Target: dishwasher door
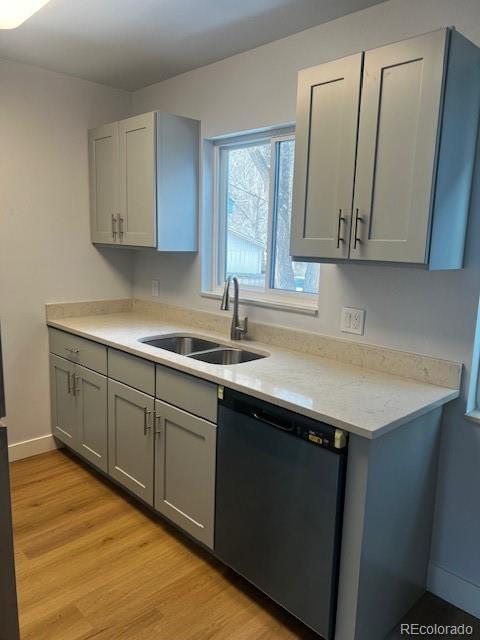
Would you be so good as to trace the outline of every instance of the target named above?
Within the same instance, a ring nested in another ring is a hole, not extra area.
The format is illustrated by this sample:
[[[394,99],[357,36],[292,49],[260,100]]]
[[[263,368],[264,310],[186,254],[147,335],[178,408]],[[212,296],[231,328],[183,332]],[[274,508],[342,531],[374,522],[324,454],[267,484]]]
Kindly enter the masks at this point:
[[[339,451],[323,448],[305,439],[305,434],[323,435],[334,438],[335,429],[328,426],[233,392],[228,392],[225,402],[219,402],[215,537],[215,553],[228,565],[322,636],[329,639],[333,637],[336,605],[341,527],[345,478],[346,447]]]

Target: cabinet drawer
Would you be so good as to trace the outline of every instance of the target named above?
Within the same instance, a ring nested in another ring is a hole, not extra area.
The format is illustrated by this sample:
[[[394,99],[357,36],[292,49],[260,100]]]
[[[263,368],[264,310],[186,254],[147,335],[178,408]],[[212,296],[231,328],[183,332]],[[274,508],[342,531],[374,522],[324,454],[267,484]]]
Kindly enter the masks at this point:
[[[188,412],[201,417],[214,423],[217,423],[217,385],[157,364],[156,373],[156,397],[161,400],[178,407]]]
[[[50,352],[55,354],[100,373],[106,375],[107,371],[107,347],[72,334],[55,329],[49,328]]]
[[[115,349],[108,349],[108,376],[113,379],[153,396],[155,392],[155,364],[140,358]]]

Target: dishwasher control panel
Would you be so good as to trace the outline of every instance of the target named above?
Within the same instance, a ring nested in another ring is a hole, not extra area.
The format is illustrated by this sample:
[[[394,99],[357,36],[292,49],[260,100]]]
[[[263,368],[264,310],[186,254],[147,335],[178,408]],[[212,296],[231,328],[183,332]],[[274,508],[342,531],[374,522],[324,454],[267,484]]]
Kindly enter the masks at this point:
[[[325,423],[321,422],[249,396],[221,387],[219,394],[219,404],[229,407],[236,412],[252,418],[259,423],[286,433],[291,436],[303,439],[314,445],[338,454],[345,453],[348,443],[348,433]]]
[[[345,448],[347,445],[348,436],[345,432],[339,429],[332,430],[330,427],[328,431],[321,428],[297,427],[297,431],[298,435],[312,443],[327,449],[338,450]]]

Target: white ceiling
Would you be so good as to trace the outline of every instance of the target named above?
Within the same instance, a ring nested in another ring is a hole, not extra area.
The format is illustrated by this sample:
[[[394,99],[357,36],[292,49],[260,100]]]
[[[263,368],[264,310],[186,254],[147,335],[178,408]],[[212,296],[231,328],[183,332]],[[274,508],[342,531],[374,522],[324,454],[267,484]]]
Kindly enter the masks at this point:
[[[379,0],[51,0],[46,6],[16,30],[0,31],[0,57],[13,59],[128,90],[135,90],[167,78],[275,40],[383,1]]]

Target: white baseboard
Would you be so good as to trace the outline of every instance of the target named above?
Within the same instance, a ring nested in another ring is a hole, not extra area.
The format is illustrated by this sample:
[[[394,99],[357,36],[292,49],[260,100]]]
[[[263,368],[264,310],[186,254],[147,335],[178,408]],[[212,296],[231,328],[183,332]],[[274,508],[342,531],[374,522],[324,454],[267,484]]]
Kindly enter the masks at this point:
[[[480,618],[480,585],[471,582],[457,575],[434,563],[430,563],[428,572],[427,587],[429,591],[476,617]]]
[[[57,449],[58,446],[52,434],[47,435],[8,445],[9,462],[13,462],[21,459],[40,454]]]

